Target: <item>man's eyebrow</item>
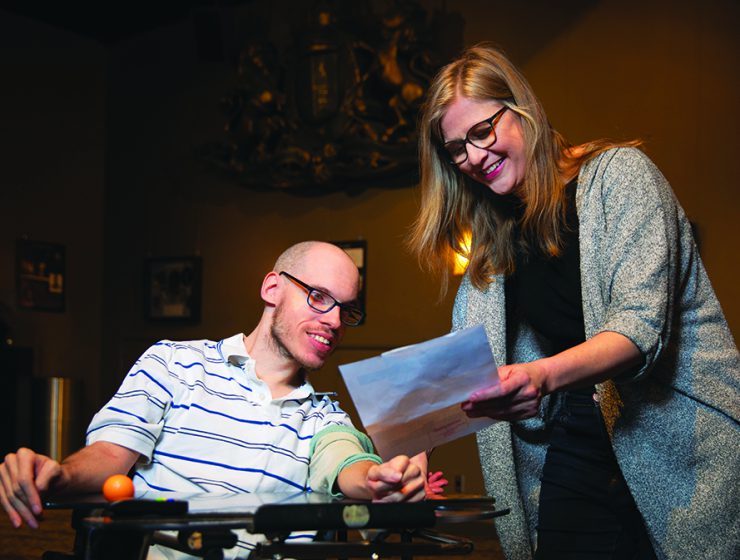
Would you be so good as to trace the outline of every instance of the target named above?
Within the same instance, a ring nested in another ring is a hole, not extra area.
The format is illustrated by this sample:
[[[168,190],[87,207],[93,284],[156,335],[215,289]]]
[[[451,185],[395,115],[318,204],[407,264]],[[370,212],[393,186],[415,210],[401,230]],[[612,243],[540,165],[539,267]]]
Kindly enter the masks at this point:
[[[316,285],[318,286],[313,286],[313,288],[320,291],[325,294],[329,295],[338,301],[340,301],[334,296],[333,291],[321,285]]]
[[[319,285],[320,286],[314,286],[314,288],[332,297],[340,303],[344,305],[344,304],[357,306],[359,301],[357,297],[351,300],[347,301],[338,299],[332,292],[332,291],[328,289],[323,286]]]

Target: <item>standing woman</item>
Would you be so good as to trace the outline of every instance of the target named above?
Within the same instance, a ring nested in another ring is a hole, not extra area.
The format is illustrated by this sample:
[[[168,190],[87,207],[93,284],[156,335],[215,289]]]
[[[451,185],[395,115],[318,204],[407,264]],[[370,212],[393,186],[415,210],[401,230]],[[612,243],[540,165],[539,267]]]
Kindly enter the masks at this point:
[[[634,142],[618,144],[601,140],[574,147],[551,127],[540,103],[521,73],[496,49],[481,44],[442,69],[431,85],[420,121],[421,208],[409,241],[421,261],[440,273],[445,290],[451,253],[464,251],[464,234],[472,234],[468,269],[457,294],[453,314],[453,330],[483,323],[499,368],[500,383],[473,393],[462,406],[468,415],[504,419],[477,435],[487,491],[512,513],[497,520],[497,530],[507,559],[739,558],[740,389],[740,357],[693,241],[689,222],[662,174]]]

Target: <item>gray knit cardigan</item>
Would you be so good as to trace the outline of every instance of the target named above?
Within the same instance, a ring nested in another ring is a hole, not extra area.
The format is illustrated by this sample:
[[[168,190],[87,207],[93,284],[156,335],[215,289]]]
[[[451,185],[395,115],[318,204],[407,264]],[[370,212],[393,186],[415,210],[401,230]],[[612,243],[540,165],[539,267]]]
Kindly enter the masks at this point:
[[[630,148],[610,149],[584,166],[579,174],[576,201],[578,215],[583,309],[586,339],[606,330],[621,333],[637,345],[645,359],[643,368],[626,376],[596,386],[615,454],[660,559],[740,559],[739,479],[740,475],[740,357],[698,253],[687,218],[663,175],[641,151]],[[541,471],[547,446],[545,428],[560,404],[557,393],[543,399],[538,417],[517,423],[499,422],[476,434],[487,493],[495,497],[500,507],[511,507],[511,514],[498,519],[495,525],[508,560],[531,559],[536,545],[536,524]],[[547,346],[523,321],[518,321],[507,348],[503,277],[495,277],[483,292],[474,288],[466,276],[460,285],[453,311],[453,331],[482,323],[498,364],[527,362],[549,354]]]

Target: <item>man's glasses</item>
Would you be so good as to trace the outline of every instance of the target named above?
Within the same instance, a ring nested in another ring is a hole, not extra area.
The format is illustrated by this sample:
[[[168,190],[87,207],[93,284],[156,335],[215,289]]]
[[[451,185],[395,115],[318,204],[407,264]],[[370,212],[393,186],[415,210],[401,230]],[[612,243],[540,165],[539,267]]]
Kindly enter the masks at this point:
[[[279,274],[284,276],[307,291],[307,304],[316,311],[323,314],[327,313],[337,306],[340,308],[340,319],[346,326],[356,326],[362,321],[364,314],[359,308],[354,305],[340,302],[330,295],[303,282],[285,271],[281,271]]]
[[[454,140],[444,143],[443,147],[450,163],[458,166],[467,161],[468,155],[466,145],[469,143],[478,148],[484,149],[493,145],[497,139],[495,128],[503,114],[509,108],[505,105],[491,117],[472,126],[467,132],[464,140]]]

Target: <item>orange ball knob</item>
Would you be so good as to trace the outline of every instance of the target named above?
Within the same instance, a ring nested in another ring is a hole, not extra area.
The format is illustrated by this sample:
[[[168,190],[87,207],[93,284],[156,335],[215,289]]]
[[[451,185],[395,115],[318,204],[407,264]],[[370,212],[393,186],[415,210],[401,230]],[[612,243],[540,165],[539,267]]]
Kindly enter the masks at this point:
[[[102,489],[105,498],[110,502],[132,498],[134,495],[134,486],[133,482],[127,475],[117,474],[109,477],[105,482]]]

